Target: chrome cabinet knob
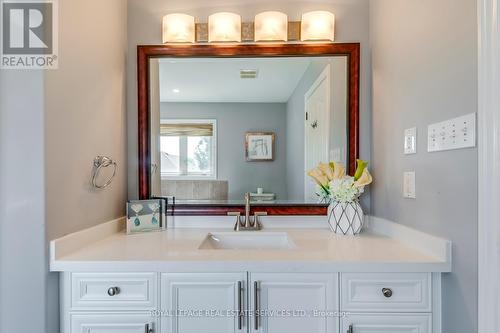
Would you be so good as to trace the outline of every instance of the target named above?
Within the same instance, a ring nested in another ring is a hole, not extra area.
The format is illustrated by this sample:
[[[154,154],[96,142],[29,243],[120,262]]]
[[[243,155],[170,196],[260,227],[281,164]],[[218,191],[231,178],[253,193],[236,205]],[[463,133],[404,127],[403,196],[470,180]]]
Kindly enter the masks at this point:
[[[110,287],[107,291],[108,295],[110,296],[114,296],[118,294],[119,294],[120,290],[118,287]]]
[[[382,292],[383,294],[386,298],[390,298],[393,294],[393,293],[392,289],[388,288],[382,288]]]

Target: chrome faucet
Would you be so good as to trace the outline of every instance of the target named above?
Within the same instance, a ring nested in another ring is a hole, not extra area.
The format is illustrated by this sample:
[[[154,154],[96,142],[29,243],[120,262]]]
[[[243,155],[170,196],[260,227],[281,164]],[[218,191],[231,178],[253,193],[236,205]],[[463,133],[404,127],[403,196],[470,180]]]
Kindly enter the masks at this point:
[[[245,195],[245,215],[244,226],[245,228],[249,228],[251,223],[250,222],[250,193],[246,192]]]
[[[254,212],[253,220],[250,214],[251,207],[250,200],[250,193],[246,192],[245,195],[245,215],[243,221],[242,221],[240,212],[228,212],[228,216],[236,216],[236,222],[234,228],[235,231],[257,231],[262,229],[262,225],[259,220],[259,216],[266,216],[268,212]]]

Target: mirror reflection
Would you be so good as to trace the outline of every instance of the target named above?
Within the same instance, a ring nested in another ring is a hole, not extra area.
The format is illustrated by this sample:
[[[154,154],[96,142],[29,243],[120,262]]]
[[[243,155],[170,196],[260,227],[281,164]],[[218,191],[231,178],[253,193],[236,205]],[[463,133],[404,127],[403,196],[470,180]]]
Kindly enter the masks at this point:
[[[329,57],[249,58],[168,58],[153,59],[150,63],[151,127],[151,193],[156,196],[174,196],[180,200],[242,200],[245,192],[250,192],[252,201],[273,202],[317,202],[316,185],[305,173],[321,162],[332,160],[346,165],[348,153],[348,103],[347,56]]]

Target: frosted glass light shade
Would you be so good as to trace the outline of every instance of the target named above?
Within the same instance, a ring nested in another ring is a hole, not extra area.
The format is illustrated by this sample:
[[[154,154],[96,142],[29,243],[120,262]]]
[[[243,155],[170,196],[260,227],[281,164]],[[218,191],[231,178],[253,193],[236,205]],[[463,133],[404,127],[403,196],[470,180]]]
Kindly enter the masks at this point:
[[[241,42],[241,16],[237,14],[226,12],[219,12],[221,13],[216,13],[209,16],[208,28],[209,32],[209,42]]]
[[[169,14],[164,16],[162,24],[163,28],[163,43],[167,43],[171,42],[178,43],[195,43],[195,22],[194,17],[186,14],[174,13],[176,14]]]
[[[255,16],[255,41],[287,41],[288,37],[288,18],[286,14],[276,11],[269,11],[260,13]]]
[[[301,41],[318,41],[325,40],[334,41],[334,35],[335,17],[333,13],[326,11],[313,11],[302,14],[301,31]]]

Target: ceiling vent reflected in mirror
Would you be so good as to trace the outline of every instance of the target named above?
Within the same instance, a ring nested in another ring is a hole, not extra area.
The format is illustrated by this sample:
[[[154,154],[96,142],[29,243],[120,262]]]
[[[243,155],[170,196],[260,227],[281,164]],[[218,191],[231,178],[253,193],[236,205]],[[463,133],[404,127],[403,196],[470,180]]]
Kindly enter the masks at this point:
[[[258,76],[258,70],[252,69],[249,69],[245,70],[240,70],[240,78],[243,79],[256,79]]]

